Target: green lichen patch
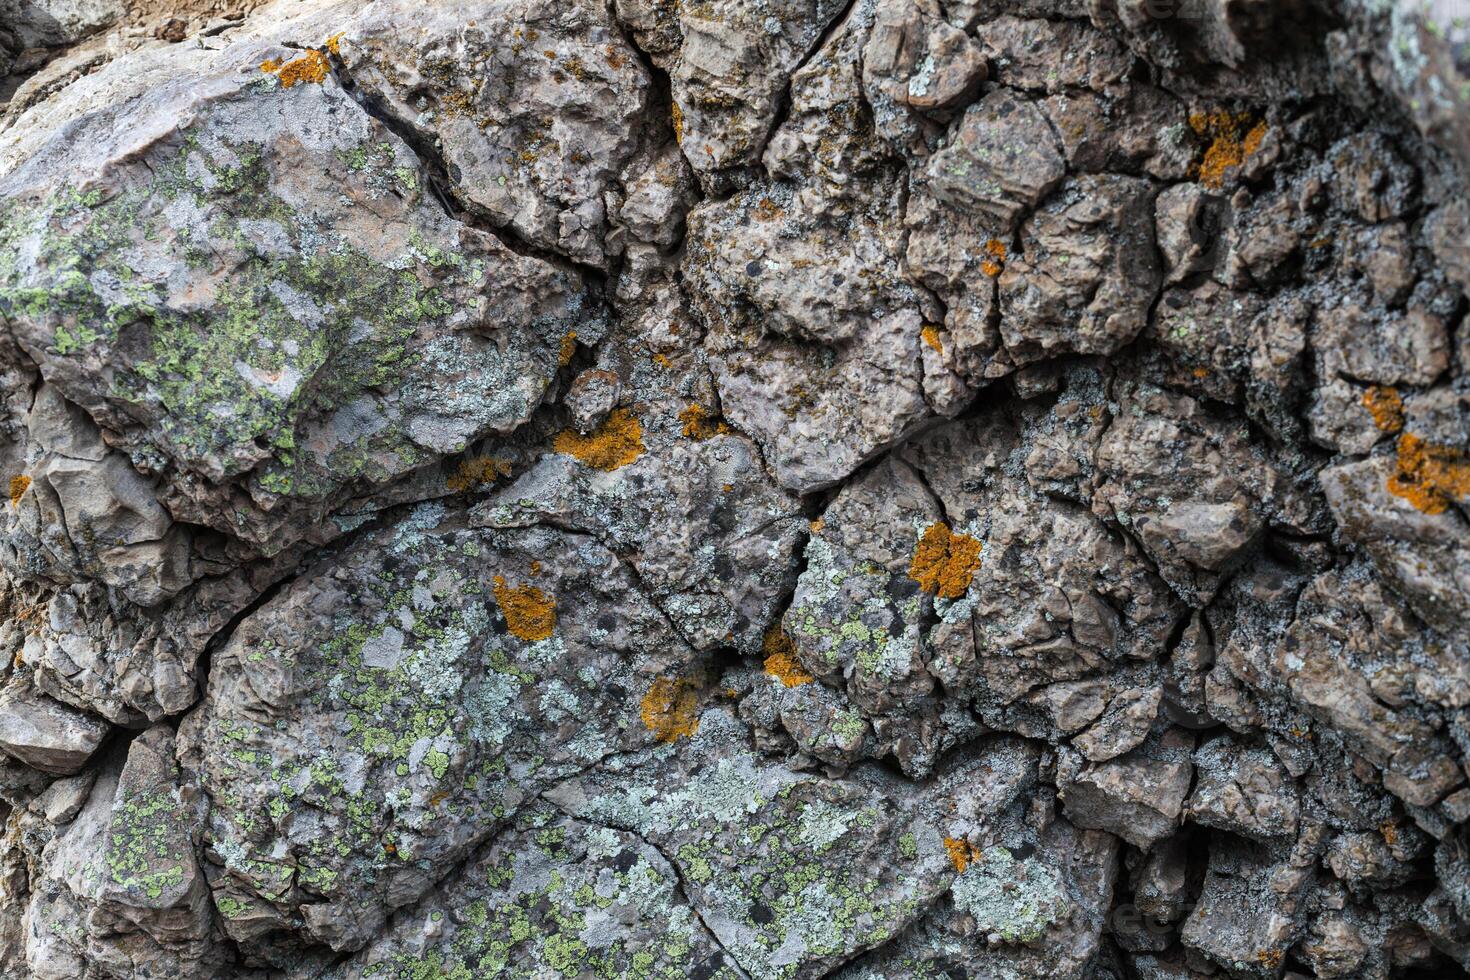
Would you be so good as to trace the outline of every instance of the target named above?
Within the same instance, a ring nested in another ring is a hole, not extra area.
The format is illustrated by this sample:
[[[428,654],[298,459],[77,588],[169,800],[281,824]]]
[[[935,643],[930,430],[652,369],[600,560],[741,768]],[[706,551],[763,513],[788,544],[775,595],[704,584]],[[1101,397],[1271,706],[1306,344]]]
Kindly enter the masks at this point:
[[[738,975],[685,902],[674,871],[658,852],[631,834],[567,819],[542,806],[522,816],[515,830],[502,836],[458,876],[424,903],[424,914],[369,948],[354,965],[362,977],[383,980],[496,977],[513,978],[574,977],[618,978],[681,978],[695,975],[730,980]],[[423,944],[419,922],[425,918],[434,925],[435,939]]]
[[[190,848],[190,830],[185,811],[172,792],[154,790],[115,805],[106,841],[104,864],[108,877],[113,884],[127,892],[143,906],[159,904],[166,894],[171,894],[193,874],[194,860]]]
[[[564,795],[578,815],[634,830],[676,861],[693,901],[747,975],[778,978],[819,973],[823,964],[834,964],[897,936],[949,883],[948,865],[937,832],[892,800],[854,785],[800,775],[757,759],[744,748],[745,730],[722,712],[706,712],[698,734],[628,770],[593,774],[578,780]]]

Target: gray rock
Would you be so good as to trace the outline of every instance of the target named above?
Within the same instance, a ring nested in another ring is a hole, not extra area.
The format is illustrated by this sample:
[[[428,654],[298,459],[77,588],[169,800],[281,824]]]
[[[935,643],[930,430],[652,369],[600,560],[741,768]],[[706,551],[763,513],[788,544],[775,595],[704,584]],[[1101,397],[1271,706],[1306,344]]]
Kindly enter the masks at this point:
[[[1296,838],[1299,818],[1299,807],[1295,786],[1269,751],[1240,745],[1226,735],[1205,742],[1195,753],[1196,781],[1186,806],[1188,820],[1257,839]]]
[[[0,980],[574,977],[1394,980],[1470,969],[1470,523],[1468,30],[1451,4],[1307,0],[479,0],[457,5],[332,0],[0,0]]]
[[[66,775],[81,771],[111,729],[105,721],[67,706],[24,686],[12,684],[0,697],[0,748],[18,761],[43,772]]]
[[[424,8],[408,4],[379,5],[354,22],[341,47],[343,66],[362,91],[411,127],[419,139],[435,147],[454,176],[452,191],[470,209],[528,241],[590,266],[608,267],[606,197],[638,146],[641,122],[648,109],[649,78],[636,53],[622,37],[604,4],[578,1],[570,5],[522,0],[490,0],[472,6]]]
[[[1171,835],[1179,823],[1194,771],[1189,758],[1193,737],[1172,729],[1125,755],[1100,763],[1087,763],[1072,753],[1063,754],[1058,771],[1059,794],[1069,820],[1079,826],[1109,831],[1144,851]]]
[[[113,25],[122,18],[127,8],[121,0],[5,0],[0,5],[0,22],[21,47],[58,46],[74,44],[89,35]]]

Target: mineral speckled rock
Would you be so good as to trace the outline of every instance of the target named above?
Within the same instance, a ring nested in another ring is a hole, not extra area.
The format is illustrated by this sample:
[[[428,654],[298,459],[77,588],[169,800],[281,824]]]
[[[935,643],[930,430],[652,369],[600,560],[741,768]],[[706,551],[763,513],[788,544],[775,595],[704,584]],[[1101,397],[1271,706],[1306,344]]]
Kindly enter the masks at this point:
[[[342,980],[698,978],[702,980],[1417,980],[1470,976],[1470,25],[1453,0],[472,0],[0,0],[0,980]]]

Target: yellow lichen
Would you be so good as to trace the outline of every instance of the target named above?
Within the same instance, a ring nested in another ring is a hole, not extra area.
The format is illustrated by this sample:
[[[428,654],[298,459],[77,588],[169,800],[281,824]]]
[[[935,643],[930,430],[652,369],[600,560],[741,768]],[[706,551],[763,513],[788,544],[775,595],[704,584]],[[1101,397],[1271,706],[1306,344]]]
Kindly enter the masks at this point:
[[[921,329],[921,338],[923,342],[938,353],[943,353],[943,349],[938,329],[933,325],[924,325]]]
[[[1250,113],[1232,113],[1223,109],[1211,112],[1190,114],[1189,125],[1196,135],[1212,140],[1195,170],[1199,183],[1212,189],[1222,188],[1230,171],[1241,166],[1247,158],[1259,150],[1268,130],[1265,121],[1258,122],[1242,137],[1242,131],[1251,119]]]
[[[817,534],[821,532],[825,526],[825,519],[820,517],[809,522],[809,527],[812,534]]]
[[[672,125],[676,143],[682,144],[682,140],[684,127],[684,119],[683,112],[677,102],[673,102],[671,108],[671,115]]]
[[[1362,403],[1369,412],[1379,430],[1386,433],[1396,433],[1402,430],[1404,423],[1403,402],[1398,392],[1394,387],[1380,386],[1371,386],[1362,397]]]
[[[1209,369],[1201,366],[1193,369],[1191,373],[1196,380],[1202,380],[1210,376],[1211,372]]]
[[[511,475],[512,468],[509,462],[492,457],[477,457],[462,461],[455,473],[448,477],[446,484],[450,492],[461,493],[476,487],[493,484],[498,478]]]
[[[1004,263],[1008,256],[1008,251],[1006,245],[998,239],[992,238],[987,241],[985,248],[986,258],[982,260],[981,268],[985,275],[991,278],[999,277],[1004,268]]]
[[[326,49],[334,56],[340,56],[340,41],[344,36],[344,32],[340,32],[326,39],[325,44]]]
[[[678,414],[679,421],[683,423],[682,435],[694,441],[704,441],[716,435],[729,434],[730,428],[722,421],[716,421],[712,413],[699,403],[692,403]]]
[[[941,522],[929,526],[920,538],[911,561],[909,575],[925,590],[947,599],[962,598],[970,586],[975,571],[978,567],[982,545],[980,541],[967,535],[952,533],[949,526]]]
[[[535,642],[550,638],[554,632],[556,621],[556,600],[536,587],[528,585],[509,586],[503,576],[498,575],[494,577],[493,594],[512,634],[524,640]]]
[[[260,67],[263,72],[274,74],[280,80],[282,87],[288,89],[299,83],[322,84],[330,73],[330,64],[326,55],[320,50],[313,49],[308,51],[301,57],[283,64],[271,59],[262,63]]]
[[[1462,452],[1452,447],[1428,442],[1410,433],[1404,433],[1398,439],[1396,472],[1387,480],[1387,489],[1393,495],[1405,500],[1425,514],[1438,515],[1447,510],[1451,503],[1470,494],[1470,465]]]
[[[787,688],[796,687],[812,682],[815,678],[803,669],[797,657],[795,645],[790,637],[777,623],[766,634],[763,641],[763,650],[765,657],[763,666],[766,673],[777,679]]]
[[[655,365],[666,370],[672,368],[672,362],[667,356],[661,353],[652,353],[651,359]]]
[[[699,721],[697,716],[698,686],[693,680],[657,677],[641,701],[641,717],[646,727],[662,742],[673,742],[680,738],[693,736],[698,731]]]
[[[957,873],[963,873],[969,865],[978,859],[979,855],[973,846],[965,839],[953,838],[945,838],[943,844]]]
[[[31,485],[32,480],[29,476],[23,475],[18,475],[9,480],[9,498],[12,506],[17,506],[20,500]]]
[[[643,454],[645,449],[641,439],[642,431],[639,421],[627,408],[614,408],[606,420],[590,434],[584,435],[572,429],[565,430],[555,437],[553,447],[556,452],[574,457],[585,465],[604,471],[614,471],[633,462]]]
[[[558,363],[560,367],[565,367],[570,363],[576,348],[576,339],[577,335],[575,331],[568,331],[561,340],[558,356]]]

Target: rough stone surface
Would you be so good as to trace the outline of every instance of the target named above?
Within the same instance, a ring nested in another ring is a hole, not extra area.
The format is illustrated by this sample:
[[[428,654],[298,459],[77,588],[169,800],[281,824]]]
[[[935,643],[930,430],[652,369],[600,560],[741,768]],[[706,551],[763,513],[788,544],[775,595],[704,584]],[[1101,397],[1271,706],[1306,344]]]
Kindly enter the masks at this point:
[[[0,0],[0,980],[468,980],[481,977],[767,980],[1386,980],[1470,976],[1470,25],[1455,0],[471,0]]]

